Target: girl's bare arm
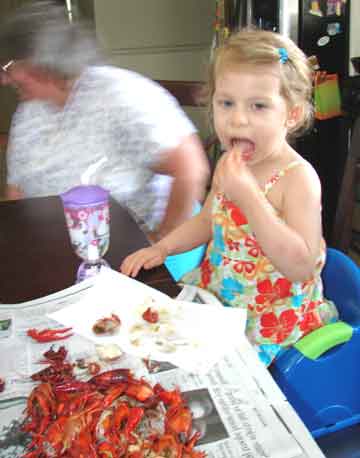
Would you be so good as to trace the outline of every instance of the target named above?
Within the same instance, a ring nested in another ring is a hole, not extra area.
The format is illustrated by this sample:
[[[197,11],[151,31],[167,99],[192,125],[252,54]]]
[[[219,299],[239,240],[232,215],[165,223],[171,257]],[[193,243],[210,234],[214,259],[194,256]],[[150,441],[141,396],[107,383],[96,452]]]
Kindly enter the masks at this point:
[[[321,219],[321,189],[320,182],[315,172],[308,164],[291,170],[283,179],[282,220],[276,215],[267,199],[261,191],[254,189],[249,192],[248,199],[242,204],[242,208],[251,226],[262,249],[277,269],[291,281],[305,281],[312,277],[319,254],[322,234]]]
[[[189,250],[209,241],[211,237],[211,211],[212,191],[205,201],[204,206],[199,214],[193,217],[171,232],[165,237],[150,247],[139,250],[125,258],[120,267],[121,271],[125,274],[134,277],[137,275],[141,268],[149,269],[154,267],[163,263],[168,255],[180,253]]]

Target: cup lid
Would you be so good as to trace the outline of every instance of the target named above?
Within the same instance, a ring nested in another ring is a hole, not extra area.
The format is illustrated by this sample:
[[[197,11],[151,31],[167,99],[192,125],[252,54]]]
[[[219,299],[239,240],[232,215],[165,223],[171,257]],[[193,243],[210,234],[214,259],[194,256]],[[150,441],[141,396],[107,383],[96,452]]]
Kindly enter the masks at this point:
[[[64,193],[60,194],[63,204],[68,206],[75,205],[86,205],[104,202],[108,199],[109,195],[109,191],[97,185],[80,185],[75,187],[74,187]]]

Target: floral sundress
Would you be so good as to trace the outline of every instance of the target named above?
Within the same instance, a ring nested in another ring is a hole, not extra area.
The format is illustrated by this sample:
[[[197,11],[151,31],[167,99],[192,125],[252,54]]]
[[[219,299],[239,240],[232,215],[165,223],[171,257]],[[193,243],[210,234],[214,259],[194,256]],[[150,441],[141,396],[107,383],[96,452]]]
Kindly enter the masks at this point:
[[[335,305],[323,297],[323,288],[320,274],[324,265],[326,249],[324,241],[321,242],[321,251],[313,278],[304,282],[291,282],[276,269],[262,251],[251,229],[245,216],[237,206],[225,198],[223,194],[219,193],[214,196],[212,211],[212,239],[208,246],[205,257],[200,266],[182,277],[181,282],[198,286],[207,290],[216,295],[225,306],[240,307],[247,308],[247,316],[246,335],[257,351],[262,362],[268,366],[284,347],[290,346],[311,331],[339,318]],[[264,192],[265,196],[286,172],[301,163],[294,161],[271,178],[265,186]]]

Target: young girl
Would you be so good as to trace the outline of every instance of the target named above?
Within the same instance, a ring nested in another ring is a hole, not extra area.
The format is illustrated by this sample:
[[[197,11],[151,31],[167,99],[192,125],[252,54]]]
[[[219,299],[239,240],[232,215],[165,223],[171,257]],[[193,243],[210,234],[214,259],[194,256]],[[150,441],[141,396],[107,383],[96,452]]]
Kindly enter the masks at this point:
[[[311,96],[312,90],[311,71],[305,55],[291,40],[272,32],[252,30],[244,30],[232,36],[224,46],[217,50],[210,68],[209,92],[212,103],[211,110],[216,133],[226,152],[216,166],[211,191],[201,212],[153,246],[136,252],[125,259],[121,267],[123,273],[136,277],[140,268],[148,269],[162,263],[168,255],[185,251],[209,241],[206,257],[199,267],[183,277],[182,281],[207,289],[218,297],[225,306],[247,307],[248,315],[246,334],[258,351],[262,361],[268,366],[283,347],[290,346],[307,333],[337,318],[337,312],[333,304],[323,298],[320,274],[325,260],[325,245],[322,238],[321,217],[321,187],[316,171],[288,144],[288,138],[308,126],[312,116]]]

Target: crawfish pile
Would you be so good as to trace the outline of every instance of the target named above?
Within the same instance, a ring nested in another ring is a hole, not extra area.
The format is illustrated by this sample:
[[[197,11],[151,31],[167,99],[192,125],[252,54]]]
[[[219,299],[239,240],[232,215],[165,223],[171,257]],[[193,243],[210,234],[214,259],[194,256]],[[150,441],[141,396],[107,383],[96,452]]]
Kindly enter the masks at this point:
[[[192,413],[178,390],[166,391],[159,383],[153,387],[143,379],[136,379],[128,369],[117,369],[98,374],[86,381],[77,380],[73,373],[71,364],[66,361],[67,351],[62,347],[57,351],[51,349],[44,354],[48,367],[31,377],[40,383],[32,390],[27,402],[23,430],[30,434],[32,440],[27,447],[26,458],[143,458],[205,458],[205,452],[193,450],[199,437],[199,433],[192,434]]]

